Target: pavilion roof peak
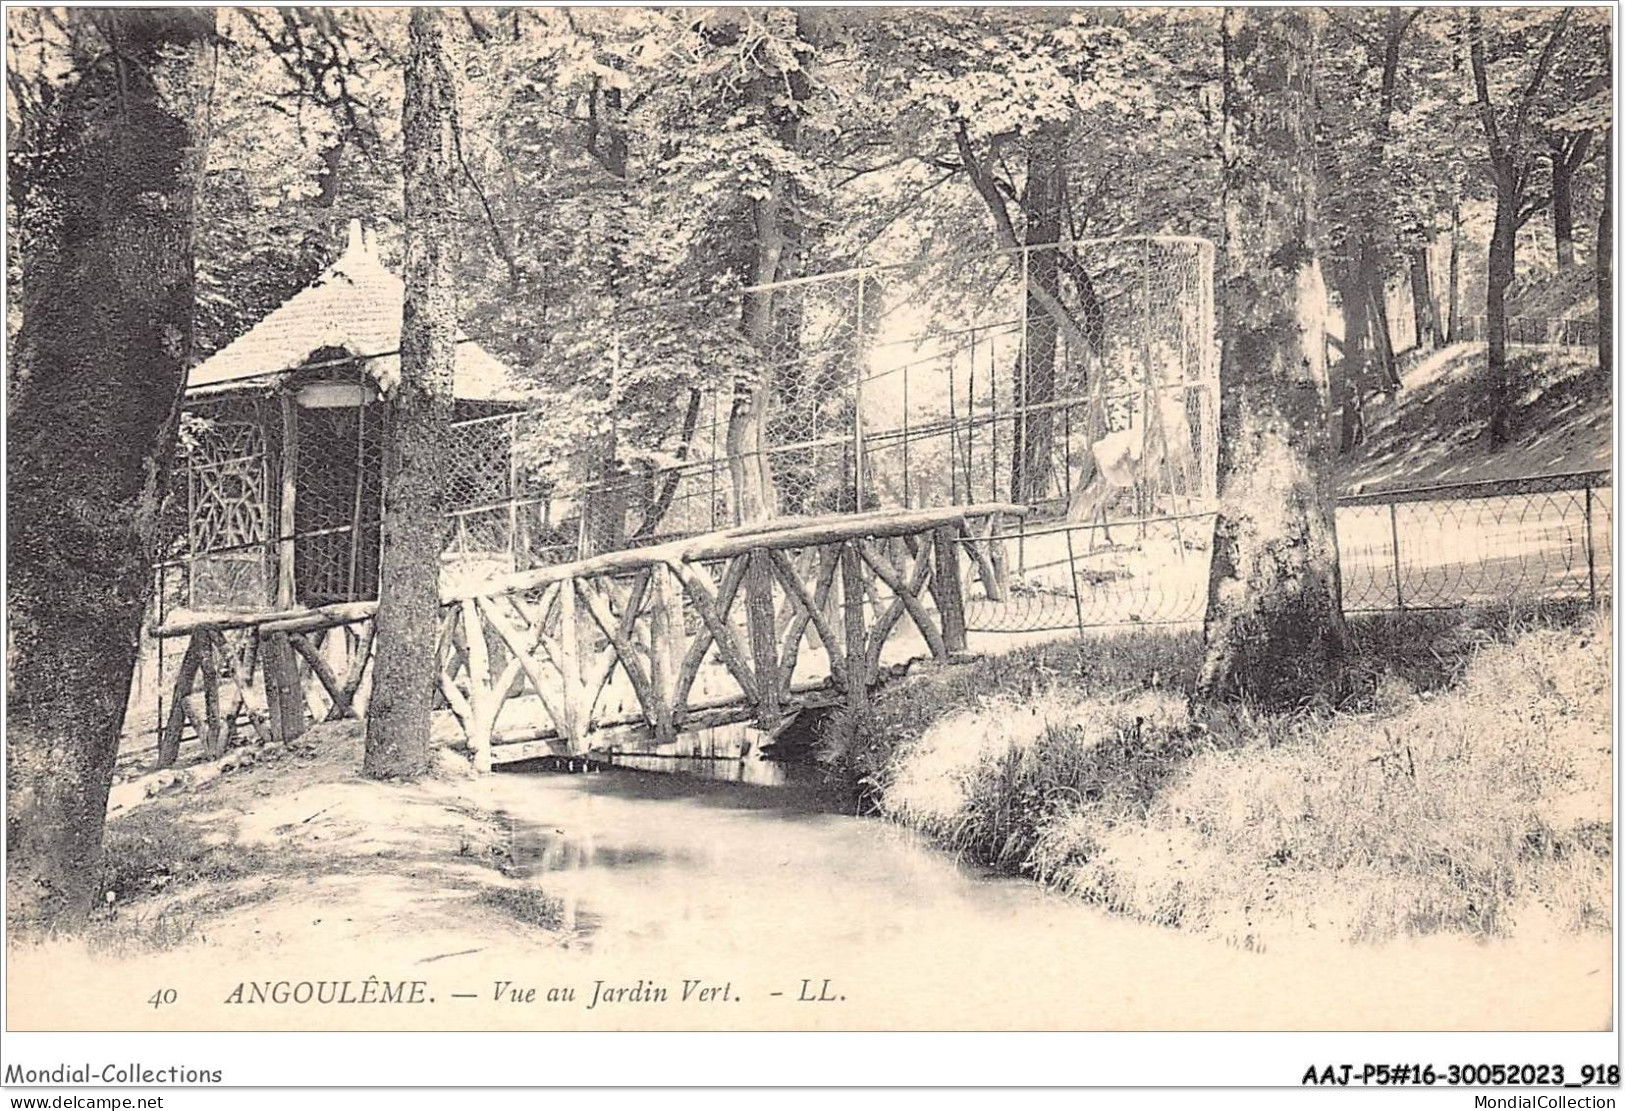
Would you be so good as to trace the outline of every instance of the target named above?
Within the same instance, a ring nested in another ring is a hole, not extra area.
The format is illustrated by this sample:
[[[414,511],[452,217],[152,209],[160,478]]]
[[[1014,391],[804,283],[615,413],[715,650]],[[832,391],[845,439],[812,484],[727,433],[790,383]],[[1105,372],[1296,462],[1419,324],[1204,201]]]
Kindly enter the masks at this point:
[[[341,260],[365,260],[383,266],[378,251],[377,235],[375,230],[368,229],[359,218],[352,218],[348,223],[345,249],[340,256]]]
[[[399,379],[399,345],[405,283],[379,257],[375,232],[367,230],[359,218],[349,221],[344,252],[313,281],[188,373],[187,392],[196,395],[272,384],[301,367],[317,351],[336,348],[360,359],[386,395]],[[518,401],[526,395],[507,367],[466,337],[459,335],[454,388],[459,400]]]

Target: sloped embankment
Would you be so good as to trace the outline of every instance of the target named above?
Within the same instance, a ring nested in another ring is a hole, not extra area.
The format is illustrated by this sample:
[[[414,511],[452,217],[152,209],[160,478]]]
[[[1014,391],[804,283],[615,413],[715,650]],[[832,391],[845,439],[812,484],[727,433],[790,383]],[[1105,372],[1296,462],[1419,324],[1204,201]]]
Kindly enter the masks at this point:
[[[1587,615],[1577,621],[1500,614],[1462,620],[1419,618],[1365,625],[1341,702],[1279,715],[1236,709],[1193,721],[1184,697],[1196,650],[1195,636],[1145,634],[1038,649],[932,676],[884,696],[849,759],[866,757],[880,810],[976,859],[1027,875],[1123,914],[1257,946],[1299,935],[1364,940],[1445,932],[1526,936],[1609,927],[1611,901],[1611,656],[1609,615]],[[889,729],[904,739],[883,756],[876,738]]]
[[[1497,480],[1612,468],[1612,384],[1609,375],[1598,369],[1594,353],[1582,348],[1513,348],[1509,366],[1514,399],[1509,442],[1497,449],[1490,444],[1488,431],[1492,408],[1484,344],[1465,342],[1437,352],[1406,373],[1402,389],[1392,400],[1374,399],[1367,406],[1367,438],[1338,466],[1338,484],[1346,493],[1444,483]]]

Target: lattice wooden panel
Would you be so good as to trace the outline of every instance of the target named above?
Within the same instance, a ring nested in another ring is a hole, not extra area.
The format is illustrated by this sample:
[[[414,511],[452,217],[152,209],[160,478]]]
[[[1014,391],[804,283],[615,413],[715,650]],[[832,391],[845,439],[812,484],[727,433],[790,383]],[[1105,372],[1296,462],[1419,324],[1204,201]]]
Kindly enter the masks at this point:
[[[191,512],[190,517],[191,547],[197,555],[261,544],[269,540],[266,467],[264,441],[260,426],[249,422],[217,421],[209,429],[192,458],[189,470]]]

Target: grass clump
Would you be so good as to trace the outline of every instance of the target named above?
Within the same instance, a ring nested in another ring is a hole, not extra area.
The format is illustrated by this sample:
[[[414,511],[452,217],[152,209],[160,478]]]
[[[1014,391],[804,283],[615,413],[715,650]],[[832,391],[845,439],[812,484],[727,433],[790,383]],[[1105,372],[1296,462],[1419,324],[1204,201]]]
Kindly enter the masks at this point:
[[[94,916],[86,925],[84,937],[87,948],[92,952],[118,957],[176,949],[192,940],[200,934],[199,915],[185,907],[171,906],[148,912],[136,910],[115,912],[110,908]]]
[[[866,806],[873,810],[901,769],[895,760],[897,753],[950,713],[1006,702],[1027,704],[1052,691],[1120,692],[1167,689],[1182,694],[1199,661],[1200,637],[1190,632],[1163,633],[1135,632],[1093,640],[1049,643],[964,665],[920,669],[882,691],[862,714],[841,709],[821,738],[821,757],[851,780]]]
[[[227,886],[262,869],[266,859],[265,849],[240,843],[234,837],[211,834],[178,818],[174,811],[157,807],[132,813],[106,824],[92,912],[83,926],[84,941],[91,950],[117,956],[176,949],[200,934],[200,922],[209,911],[255,899],[254,895]],[[12,920],[13,931],[42,939],[52,931],[36,933],[36,924]]]
[[[98,893],[101,903],[117,903],[201,884],[216,885],[240,879],[264,866],[264,849],[229,838],[209,837],[165,808],[139,810],[109,823],[105,830]]]
[[[1608,614],[1500,609],[1466,614],[1385,617],[1357,622],[1349,666],[1296,708],[1267,712],[1241,704],[1191,716],[1187,700],[1200,649],[1196,635],[1151,633],[1051,645],[923,676],[884,693],[863,721],[851,721],[838,757],[859,774],[877,808],[975,860],[1027,875],[1123,914],[1254,945],[1307,931],[1360,941],[1449,931],[1491,937],[1519,930],[1608,928],[1611,902],[1611,664]]]
[[[539,888],[527,886],[513,887],[490,887],[482,888],[475,900],[477,904],[494,909],[523,924],[551,931],[562,930],[565,924],[565,905],[562,899],[547,894]]]

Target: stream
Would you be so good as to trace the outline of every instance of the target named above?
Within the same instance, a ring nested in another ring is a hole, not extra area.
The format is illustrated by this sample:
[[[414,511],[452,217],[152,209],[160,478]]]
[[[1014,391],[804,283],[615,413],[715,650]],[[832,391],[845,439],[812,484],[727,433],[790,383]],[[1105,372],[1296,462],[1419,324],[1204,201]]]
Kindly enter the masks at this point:
[[[561,901],[583,966],[602,970],[607,984],[700,976],[783,1006],[751,1021],[844,1028],[945,1028],[1085,1029],[1522,1027],[1607,1008],[1607,939],[1483,944],[1455,936],[1363,947],[1312,938],[1263,952],[1246,951],[1209,938],[1126,919],[1013,877],[957,861],[921,836],[880,819],[855,816],[847,799],[808,767],[741,768],[737,762],[700,761],[682,770],[668,759],[669,774],[615,767],[583,774],[506,773],[498,777],[515,871]],[[651,1021],[631,1004],[602,1004],[599,1022]]]

